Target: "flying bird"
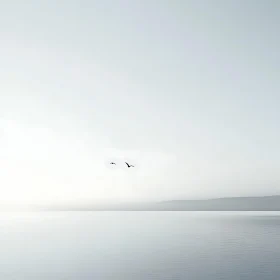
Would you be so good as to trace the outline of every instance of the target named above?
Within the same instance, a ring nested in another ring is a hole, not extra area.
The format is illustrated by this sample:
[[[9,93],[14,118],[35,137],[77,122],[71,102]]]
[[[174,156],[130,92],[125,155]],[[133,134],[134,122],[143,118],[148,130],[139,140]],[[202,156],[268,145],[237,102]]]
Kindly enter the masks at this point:
[[[128,168],[133,167],[135,166],[129,164],[126,162],[125,162],[128,167]]]
[[[109,163],[112,165],[116,165],[117,164],[113,162]]]

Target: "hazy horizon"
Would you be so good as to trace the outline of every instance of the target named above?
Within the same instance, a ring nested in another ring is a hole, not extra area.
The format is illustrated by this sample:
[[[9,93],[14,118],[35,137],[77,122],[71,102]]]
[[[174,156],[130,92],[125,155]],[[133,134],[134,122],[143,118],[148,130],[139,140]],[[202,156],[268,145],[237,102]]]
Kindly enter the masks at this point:
[[[139,202],[236,196],[256,196],[280,194],[280,135],[278,124],[280,118],[279,55],[280,40],[278,34],[280,2],[276,1],[188,1],[85,1],[54,1],[40,2],[32,0],[25,3],[16,0],[0,3],[0,15],[2,40],[0,48],[1,63],[0,102],[0,204],[61,203],[92,201],[98,203]],[[124,161],[130,162],[135,168],[126,168]],[[110,161],[115,161],[117,166],[109,166]]]

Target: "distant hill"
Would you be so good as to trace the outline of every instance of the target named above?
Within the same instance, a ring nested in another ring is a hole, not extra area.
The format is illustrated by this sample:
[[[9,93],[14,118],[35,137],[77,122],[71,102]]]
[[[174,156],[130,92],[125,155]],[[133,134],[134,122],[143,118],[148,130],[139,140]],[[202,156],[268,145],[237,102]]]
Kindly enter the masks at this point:
[[[97,206],[91,205],[82,205],[62,206],[56,205],[45,207],[36,207],[37,210],[43,210],[50,211],[54,210],[63,211],[280,211],[280,195],[276,195],[274,196],[252,197],[233,197],[221,198],[202,200],[176,200],[166,201],[155,203],[121,204]]]
[[[274,195],[276,196],[252,197],[236,197],[220,198],[204,200],[179,200],[167,201],[160,203],[160,208],[167,210],[195,211],[280,211],[280,195]]]

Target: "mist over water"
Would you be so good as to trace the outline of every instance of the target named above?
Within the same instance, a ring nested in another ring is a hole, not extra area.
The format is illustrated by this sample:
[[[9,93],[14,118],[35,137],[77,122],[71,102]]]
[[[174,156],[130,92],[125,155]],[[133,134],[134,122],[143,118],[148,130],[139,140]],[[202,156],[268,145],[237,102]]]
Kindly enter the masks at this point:
[[[103,280],[163,280],[168,279],[181,280],[215,280],[219,279],[232,280],[254,280],[263,279],[274,280],[279,279],[280,270],[279,266],[280,260],[280,212],[272,212],[268,213],[260,212],[168,212],[45,212],[7,213],[1,212],[0,217],[0,240],[1,244],[0,265],[0,278],[4,280],[40,279],[45,280],[53,279],[82,280],[98,279]]]

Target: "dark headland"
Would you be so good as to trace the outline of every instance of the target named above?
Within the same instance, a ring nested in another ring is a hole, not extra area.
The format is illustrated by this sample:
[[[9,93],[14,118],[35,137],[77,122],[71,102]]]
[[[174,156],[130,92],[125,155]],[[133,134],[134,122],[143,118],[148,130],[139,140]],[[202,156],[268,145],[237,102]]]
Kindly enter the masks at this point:
[[[173,200],[154,203],[137,203],[125,204],[95,205],[90,203],[88,204],[62,205],[51,205],[44,207],[36,207],[37,210],[56,211],[280,211],[280,195],[275,195],[273,196],[251,197],[232,197],[198,200]]]

